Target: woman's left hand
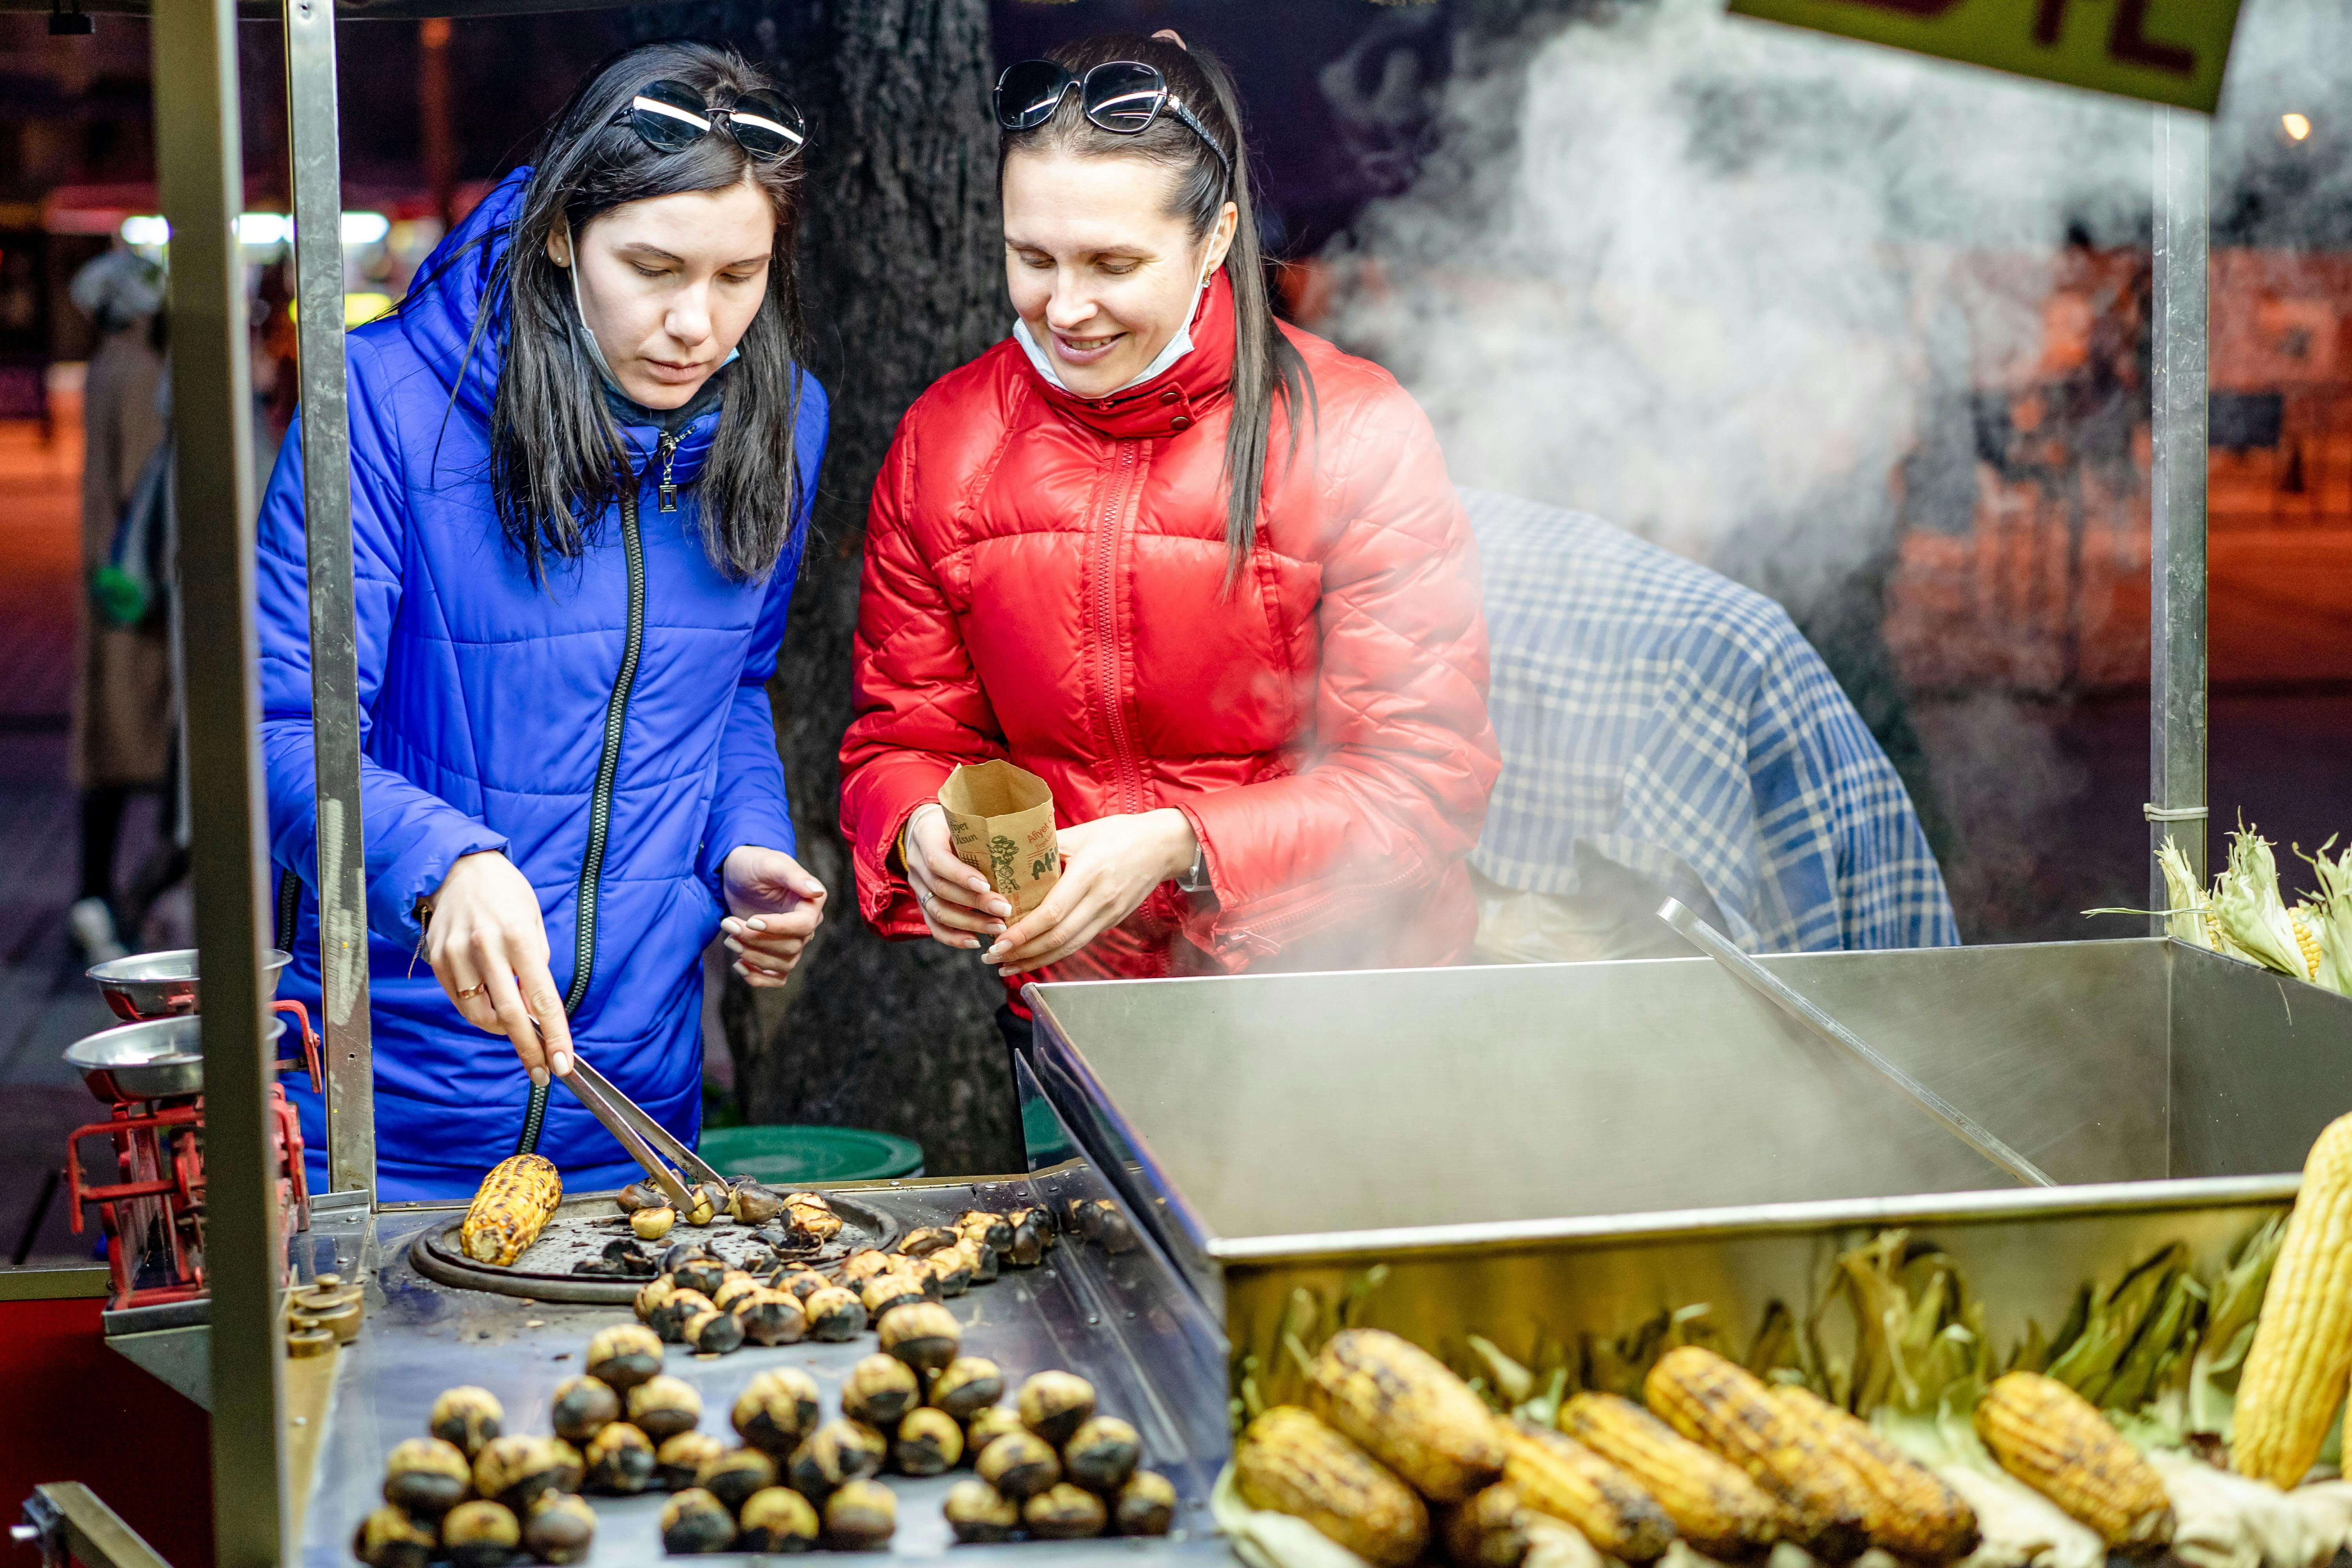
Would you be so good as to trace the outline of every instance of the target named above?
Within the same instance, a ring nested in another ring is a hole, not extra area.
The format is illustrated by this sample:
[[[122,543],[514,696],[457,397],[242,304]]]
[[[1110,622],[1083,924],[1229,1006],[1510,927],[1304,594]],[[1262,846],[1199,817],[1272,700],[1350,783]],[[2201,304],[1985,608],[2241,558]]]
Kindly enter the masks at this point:
[[[730,916],[720,922],[728,949],[738,956],[733,969],[755,988],[782,987],[822,920],[826,891],[822,883],[788,854],[748,845],[732,850],[721,865],[721,881]]]
[[[1192,868],[1200,847],[1188,818],[1172,807],[1139,814],[1117,815],[1061,829],[1057,836],[1063,862],[1059,879],[1038,908],[1011,924],[981,957],[1007,974],[1036,970],[1065,959],[1131,914],[1160,883],[1181,876]]]

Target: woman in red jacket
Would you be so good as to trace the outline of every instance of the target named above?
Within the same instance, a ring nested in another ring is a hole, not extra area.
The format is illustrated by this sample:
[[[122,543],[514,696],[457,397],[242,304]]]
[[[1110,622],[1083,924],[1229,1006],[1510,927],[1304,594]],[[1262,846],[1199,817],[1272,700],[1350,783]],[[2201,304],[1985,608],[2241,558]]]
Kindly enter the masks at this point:
[[[856,847],[860,909],[882,933],[980,948],[1015,993],[1023,979],[1150,976],[1244,969],[1445,963],[1467,952],[1476,919],[1464,858],[1477,837],[1499,759],[1485,703],[1486,652],[1471,537],[1426,418],[1387,373],[1274,320],[1265,292],[1239,114],[1225,71],[1165,34],[1091,38],[1005,70],[997,89],[1006,267],[1015,335],[930,387],[903,419],[873,494],[856,651],[856,717],[843,743],[843,826]],[[1005,756],[1052,785],[1065,867],[1050,896],[1021,920],[953,852],[936,794],[954,765]]]

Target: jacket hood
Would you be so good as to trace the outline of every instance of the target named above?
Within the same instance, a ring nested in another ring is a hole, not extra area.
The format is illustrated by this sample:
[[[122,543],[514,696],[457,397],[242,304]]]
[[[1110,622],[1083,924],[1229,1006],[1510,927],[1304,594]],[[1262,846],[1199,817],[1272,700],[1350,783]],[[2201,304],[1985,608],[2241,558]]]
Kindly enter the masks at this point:
[[[1022,372],[1049,404],[1077,422],[1108,437],[1131,439],[1177,435],[1197,424],[1203,406],[1228,391],[1236,338],[1230,280],[1221,268],[1208,289],[1202,291],[1189,328],[1193,348],[1156,377],[1103,398],[1086,397],[1048,382],[1024,353],[1017,359]]]
[[[488,429],[509,339],[509,310],[499,275],[532,169],[524,165],[504,177],[436,247],[417,274],[417,279],[394,317],[415,353],[452,392],[454,404]],[[689,484],[698,477],[717,429],[721,410],[716,401],[677,433],[678,443],[671,468],[676,483]],[[642,461],[653,456],[660,432],[656,425],[616,417],[623,438]],[[586,384],[601,385],[599,373],[583,353],[582,369]]]

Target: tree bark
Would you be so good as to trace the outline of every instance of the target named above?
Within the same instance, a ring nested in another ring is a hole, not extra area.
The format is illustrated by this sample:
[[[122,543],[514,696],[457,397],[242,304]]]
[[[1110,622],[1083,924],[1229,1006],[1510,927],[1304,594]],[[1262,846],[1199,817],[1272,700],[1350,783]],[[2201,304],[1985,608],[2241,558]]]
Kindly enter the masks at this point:
[[[806,202],[799,260],[814,370],[832,398],[831,437],[811,539],[772,697],[803,863],[832,890],[825,922],[785,992],[753,992],[731,976],[721,1007],[750,1121],[870,1126],[919,1141],[931,1174],[995,1173],[1023,1168],[1005,1048],[992,1019],[1002,987],[974,956],[929,942],[886,943],[858,916],[850,858],[838,832],[838,745],[850,714],[851,659],[868,493],[900,416],[923,388],[1004,334],[1006,320],[996,187],[996,132],[986,108],[993,74],[986,0],[720,0],[716,4],[637,12],[639,37],[689,36],[723,41],[772,66],[811,123]]]

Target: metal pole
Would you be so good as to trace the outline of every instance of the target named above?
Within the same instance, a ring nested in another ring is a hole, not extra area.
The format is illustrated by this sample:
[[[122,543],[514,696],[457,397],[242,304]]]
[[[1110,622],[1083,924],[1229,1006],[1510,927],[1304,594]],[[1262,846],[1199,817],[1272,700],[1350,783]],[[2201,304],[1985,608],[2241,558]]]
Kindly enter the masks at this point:
[[[299,360],[310,618],[323,1025],[327,1078],[326,1113],[330,1194],[361,1193],[373,1203],[375,1184],[364,842],[360,794],[361,762],[352,531],[334,17],[331,0],[287,0],[285,16],[289,140],[297,278]]]
[[[2209,125],[2206,117],[2184,110],[2158,108],[2154,128],[2153,346],[2151,520],[2151,794],[2144,812],[2151,824],[2151,850],[2175,842],[2200,885],[2207,868],[2207,574]],[[2151,909],[2161,910],[2169,902],[2162,874],[2151,868]],[[2160,914],[2151,923],[2156,935],[2165,931]]]
[[[243,200],[235,0],[155,0],[151,33],[159,188],[171,231],[169,300],[187,742],[195,827],[192,848],[204,1005],[201,1015],[205,1080],[206,1258],[213,1339],[212,1454],[216,1568],[276,1568],[290,1542],[282,1413],[283,1336],[277,1308],[284,1265],[268,1099],[275,1065],[263,1041],[262,958],[268,944],[263,783],[258,757],[253,464],[247,306],[234,224]]]

